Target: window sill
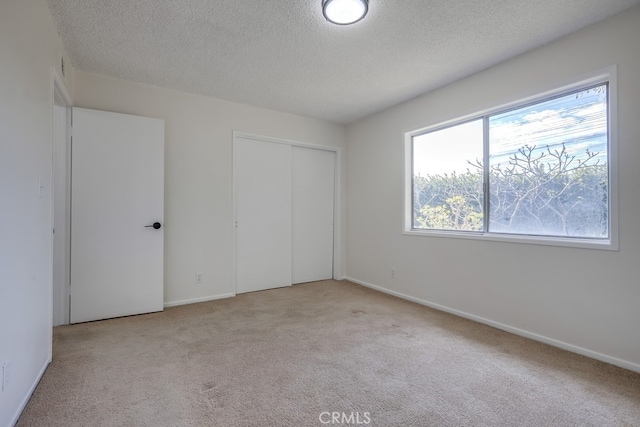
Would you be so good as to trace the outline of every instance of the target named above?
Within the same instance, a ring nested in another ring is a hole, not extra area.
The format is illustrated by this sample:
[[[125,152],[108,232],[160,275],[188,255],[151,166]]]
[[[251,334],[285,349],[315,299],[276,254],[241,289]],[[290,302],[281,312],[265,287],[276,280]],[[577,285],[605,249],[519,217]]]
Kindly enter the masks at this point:
[[[513,243],[563,247],[600,250],[619,251],[618,243],[612,238],[604,239],[570,238],[526,235],[520,235],[497,233],[469,232],[444,231],[436,230],[408,229],[403,231],[402,235],[416,236],[466,239]]]

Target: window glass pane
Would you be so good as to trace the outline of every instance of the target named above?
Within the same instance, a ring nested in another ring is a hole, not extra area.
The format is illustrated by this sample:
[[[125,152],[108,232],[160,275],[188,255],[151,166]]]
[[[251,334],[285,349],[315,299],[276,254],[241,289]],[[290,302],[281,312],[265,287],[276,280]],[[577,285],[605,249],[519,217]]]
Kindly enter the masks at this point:
[[[413,137],[413,228],[424,229],[483,231],[483,193],[482,189],[483,177],[482,165],[483,153],[483,119],[473,121]]]
[[[489,232],[593,238],[608,238],[608,158],[607,85],[605,84],[522,108],[491,116],[489,120],[489,195]]]

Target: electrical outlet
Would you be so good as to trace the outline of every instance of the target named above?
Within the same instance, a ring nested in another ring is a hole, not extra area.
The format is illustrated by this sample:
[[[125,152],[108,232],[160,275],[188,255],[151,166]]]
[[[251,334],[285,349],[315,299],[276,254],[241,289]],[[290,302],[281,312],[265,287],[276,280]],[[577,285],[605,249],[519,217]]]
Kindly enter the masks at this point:
[[[397,269],[393,268],[391,270],[391,278],[395,278],[396,276],[396,270]]]
[[[1,380],[2,386],[2,391],[6,391],[8,389],[10,376],[10,364],[8,361],[3,363],[2,368],[2,382]]]
[[[197,274],[196,272],[195,282],[196,284],[200,284],[202,283],[202,279],[203,273],[199,272]]]

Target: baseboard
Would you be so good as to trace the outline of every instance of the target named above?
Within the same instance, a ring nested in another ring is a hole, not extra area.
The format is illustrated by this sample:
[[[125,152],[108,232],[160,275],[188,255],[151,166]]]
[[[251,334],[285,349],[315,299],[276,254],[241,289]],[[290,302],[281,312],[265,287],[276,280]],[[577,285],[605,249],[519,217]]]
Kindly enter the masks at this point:
[[[20,416],[24,410],[32,395],[43,376],[51,361],[49,356],[44,365],[41,369],[31,387],[14,414],[8,426],[14,426],[17,422]]]
[[[604,354],[538,334],[468,313],[398,292],[394,291],[356,279],[349,277],[345,277],[345,280],[391,295],[429,307],[480,323],[511,333],[556,347],[594,359],[640,373],[640,364],[635,363]]]
[[[233,293],[228,293],[226,294],[221,294],[217,295],[198,298],[181,300],[165,302],[163,307],[169,307],[183,305],[195,303],[211,301],[215,300],[228,298],[236,295]]]

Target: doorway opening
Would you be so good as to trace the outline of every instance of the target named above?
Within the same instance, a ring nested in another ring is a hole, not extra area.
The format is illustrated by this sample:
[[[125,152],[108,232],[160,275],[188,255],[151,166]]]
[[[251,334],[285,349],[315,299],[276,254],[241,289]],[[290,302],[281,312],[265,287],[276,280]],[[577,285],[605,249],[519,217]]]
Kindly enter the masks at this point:
[[[53,103],[52,108],[52,176],[51,180],[52,208],[51,218],[52,232],[52,266],[51,270],[52,278],[52,325],[57,326],[69,323],[70,231],[70,165],[71,143],[71,107],[72,103],[63,78],[56,69],[52,68]]]

